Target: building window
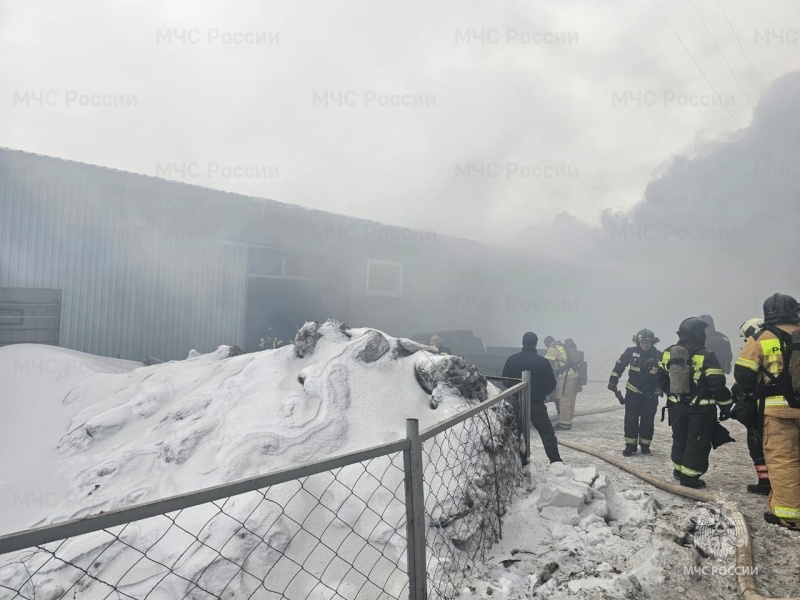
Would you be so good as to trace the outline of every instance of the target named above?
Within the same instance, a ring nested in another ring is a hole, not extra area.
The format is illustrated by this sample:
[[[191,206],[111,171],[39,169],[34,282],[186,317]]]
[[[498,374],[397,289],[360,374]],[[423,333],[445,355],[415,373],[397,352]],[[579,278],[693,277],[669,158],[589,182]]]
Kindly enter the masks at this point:
[[[283,277],[297,277],[304,278],[307,276],[306,269],[306,256],[300,253],[283,251]]]
[[[343,278],[342,266],[338,257],[287,249],[249,245],[249,276],[306,279],[324,281],[335,281]]]
[[[273,248],[255,247],[251,246],[249,252],[249,273],[253,275],[270,276],[282,276],[283,272],[283,264],[281,250]]]
[[[397,297],[402,295],[402,281],[403,267],[401,263],[369,259],[367,262],[367,271],[366,294],[373,296],[392,296]]]

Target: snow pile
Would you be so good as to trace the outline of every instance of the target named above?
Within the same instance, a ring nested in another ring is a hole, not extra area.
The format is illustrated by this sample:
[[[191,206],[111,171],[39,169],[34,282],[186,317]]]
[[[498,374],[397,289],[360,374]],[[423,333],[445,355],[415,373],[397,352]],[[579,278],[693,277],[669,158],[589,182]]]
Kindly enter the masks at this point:
[[[480,562],[500,536],[501,526],[498,516],[507,514],[523,482],[523,471],[513,415],[502,406],[491,408],[480,415],[458,425],[422,445],[426,460],[425,481],[430,492],[426,499],[426,512],[430,517],[430,525],[427,531],[428,573],[432,586],[441,597],[454,598],[466,572],[473,568],[473,561]]]
[[[3,406],[17,407],[0,425],[0,439],[12,434],[26,450],[13,470],[4,467],[0,476],[4,490],[16,486],[19,474],[35,471],[38,479],[46,481],[52,477],[70,491],[55,505],[33,507],[1,522],[3,531],[60,521],[287,468],[405,437],[405,418],[419,418],[421,430],[468,406],[452,387],[439,382],[433,390],[444,410],[430,411],[430,395],[417,383],[417,370],[428,361],[441,359],[424,352],[413,354],[403,348],[404,341],[367,329],[348,330],[333,320],[323,325],[309,324],[298,334],[299,345],[232,357],[227,345],[205,356],[192,352],[187,360],[138,368],[126,374],[85,376],[38,392],[43,413],[34,418],[27,413],[29,382],[23,378],[9,384],[9,394],[2,397]],[[14,362],[19,346],[0,349],[0,365]],[[42,352],[42,347],[27,346],[28,351]],[[39,418],[51,425],[41,431]]]
[[[225,345],[209,355],[192,352],[187,360],[144,367],[43,346],[17,346],[0,349],[1,406],[0,445],[16,459],[0,466],[0,524],[2,533],[118,508],[303,464],[405,437],[405,418],[418,418],[422,430],[498,392],[461,358],[440,356],[428,347],[372,329],[350,329],[335,321],[305,324],[292,346],[241,356]],[[293,597],[328,597],[335,589],[344,597],[402,596],[406,593],[405,516],[402,457],[394,455],[217,502],[49,545],[65,563],[42,552],[0,557],[0,582],[17,589],[35,572],[36,598],[105,598],[111,590],[102,581],[116,583],[121,595],[166,598],[196,597],[268,597],[268,588]],[[557,463],[535,473],[520,466],[518,441],[510,413],[499,405],[424,444],[429,579],[446,596],[493,598],[631,598],[659,594],[668,583],[679,591],[687,578],[665,571],[665,563],[694,565],[690,525],[674,528],[657,519],[653,497],[639,489],[616,489],[602,471]],[[477,564],[468,581],[462,580],[467,564],[485,555],[488,562]],[[497,512],[503,515],[503,542],[493,545],[499,530]],[[494,474],[499,471],[499,506]],[[44,373],[30,365],[50,365]]]
[[[100,357],[52,346],[20,344],[0,347],[0,456],[14,458],[0,461],[0,534],[13,532],[44,522],[50,514],[57,519],[64,506],[77,501],[72,488],[72,469],[65,468],[55,447],[73,416],[83,407],[82,403],[64,402],[70,391],[85,382],[92,381],[93,400],[115,393],[130,372],[142,364],[129,361]]]
[[[24,490],[26,472],[58,492],[49,502],[15,502],[4,494],[0,510],[4,532],[95,514],[316,461],[405,437],[405,418],[418,418],[423,430],[497,391],[459,357],[438,357],[427,347],[371,329],[349,329],[337,321],[305,324],[292,346],[239,356],[226,345],[207,355],[191,352],[187,359],[113,374],[94,374],[42,384],[37,400],[45,410],[44,427],[24,409],[30,383],[24,376],[10,377],[3,405],[19,407],[0,423],[0,439],[13,433],[25,452],[13,468],[3,467],[0,477],[3,489]],[[66,541],[58,555],[104,581],[120,581],[119,590],[136,597],[157,584],[159,597],[183,597],[193,582],[212,595],[248,597],[268,572],[267,587],[281,591],[291,578],[294,597],[320,593],[317,578],[330,588],[356,592],[365,585],[364,572],[396,596],[408,582],[403,574],[405,556],[402,458],[398,456],[372,460],[366,468],[360,464],[293,483],[229,498],[222,513],[215,505],[204,505],[167,517],[158,517],[111,530],[124,544],[101,532]],[[504,411],[491,410],[478,428],[454,427],[446,441],[431,448],[426,477],[453,461],[452,449],[469,455],[437,482],[437,492],[426,499],[429,510],[446,519],[431,537],[443,551],[433,570],[450,571],[458,564],[457,553],[491,543],[482,514],[492,493],[490,451],[518,467],[503,467],[510,486],[521,479],[517,441]],[[23,584],[29,572],[37,571],[37,594],[47,598],[77,591],[81,597],[104,597],[110,589],[90,577],[71,589],[80,572],[38,553],[26,562],[7,565],[0,576],[13,587]],[[42,353],[42,346],[0,348],[0,369],[17,359],[19,352]],[[329,547],[351,562],[331,557]],[[466,509],[474,509],[466,518],[454,519]],[[76,353],[59,351],[71,361]]]
[[[527,598],[532,596],[552,599],[571,598],[617,598],[648,597],[648,591],[662,582],[663,540],[652,534],[656,523],[656,508],[651,497],[640,490],[614,490],[604,473],[598,473],[594,467],[572,468],[562,463],[554,463],[536,478],[526,467],[530,494],[513,504],[512,511],[504,521],[504,539],[495,548],[495,554],[505,557],[493,566],[485,565],[474,579],[461,590],[462,597],[501,598]]]
[[[487,398],[487,380],[474,366],[466,362],[463,358],[456,356],[430,356],[422,352],[415,365],[415,369],[421,386],[432,395],[431,402],[432,408],[436,408],[443,400],[442,395],[456,396],[475,402],[484,402]]]

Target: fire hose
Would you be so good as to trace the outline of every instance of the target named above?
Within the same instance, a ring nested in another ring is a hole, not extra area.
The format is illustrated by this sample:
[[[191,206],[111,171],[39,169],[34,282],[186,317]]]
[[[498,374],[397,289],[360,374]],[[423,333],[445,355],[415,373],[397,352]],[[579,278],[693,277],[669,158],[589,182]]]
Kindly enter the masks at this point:
[[[751,538],[748,527],[742,514],[734,504],[726,500],[722,500],[709,493],[678,485],[655,476],[638,468],[632,466],[625,460],[588,446],[559,438],[558,443],[565,447],[597,457],[623,470],[660,489],[695,500],[717,505],[728,513],[733,521],[737,537],[736,562],[737,584],[741,595],[744,600],[800,600],[800,597],[769,598],[758,593],[754,577],[750,575],[753,571]],[[621,408],[615,407],[611,409],[600,410],[592,412],[609,412]]]

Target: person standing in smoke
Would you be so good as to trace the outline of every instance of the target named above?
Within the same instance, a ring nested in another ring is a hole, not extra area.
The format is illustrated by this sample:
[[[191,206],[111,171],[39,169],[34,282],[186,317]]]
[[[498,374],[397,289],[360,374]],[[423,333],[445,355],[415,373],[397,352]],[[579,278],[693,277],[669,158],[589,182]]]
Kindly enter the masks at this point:
[[[561,411],[560,406],[561,394],[560,389],[563,389],[564,378],[561,376],[566,372],[567,357],[566,350],[561,342],[556,340],[551,336],[547,336],[544,341],[547,350],[546,351],[545,357],[549,362],[556,378],[557,382],[556,388],[549,396],[548,401],[553,401],[559,414]]]
[[[705,314],[698,317],[708,324],[705,346],[714,354],[719,362],[721,367],[726,375],[731,373],[733,355],[730,341],[728,337],[716,330],[713,318],[709,315]]]
[[[563,378],[560,378],[557,383],[560,389],[557,388],[557,394],[560,394],[558,408],[558,422],[555,427],[560,430],[571,430],[579,383],[579,375],[578,370],[581,360],[576,344],[572,338],[567,338],[563,346],[565,354],[567,358],[563,374]]]
[[[758,397],[752,403],[742,391],[739,383],[734,383],[731,390],[734,401],[734,406],[731,412],[731,417],[743,424],[747,430],[747,443],[748,451],[753,462],[758,480],[756,484],[748,484],[746,488],[748,492],[761,495],[768,495],[771,491],[771,484],[763,450],[763,407]],[[763,323],[763,318],[757,317],[745,321],[740,328],[740,335],[746,342],[761,330]]]
[[[442,341],[438,334],[435,334],[430,337],[429,345],[436,348],[440,355],[447,355],[452,354],[452,350],[449,348],[443,345]]]
[[[522,349],[519,353],[509,356],[505,363],[502,376],[512,378],[521,379],[523,371],[531,371],[530,392],[530,421],[539,434],[546,454],[551,463],[561,461],[556,436],[545,405],[545,398],[556,388],[556,380],[549,362],[537,353],[536,348],[538,337],[534,332],[526,332],[522,339]]]
[[[654,432],[654,422],[658,404],[658,398],[661,394],[657,375],[662,353],[654,346],[660,340],[654,336],[653,331],[645,328],[638,331],[633,337],[633,341],[636,345],[625,350],[617,361],[609,379],[608,389],[619,395],[618,383],[627,367],[629,372],[624,401],[620,400],[625,405],[624,435],[625,447],[622,452],[624,456],[630,456],[636,452],[638,444],[643,454],[649,454]]]
[[[796,386],[800,371],[800,365],[793,353],[800,352],[797,336],[800,329],[800,305],[795,298],[787,294],[775,293],[763,301],[763,325],[747,339],[734,368],[734,376],[743,396],[742,406],[754,411],[761,402],[763,406],[763,449],[770,476],[771,490],[768,497],[769,512],[763,514],[766,522],[795,530],[800,529],[800,411],[800,385]]]
[[[673,476],[683,486],[697,489],[706,487],[706,483],[700,478],[708,469],[713,434],[717,421],[717,405],[720,410],[720,420],[727,420],[731,410],[731,392],[727,389],[724,373],[715,355],[705,347],[707,322],[697,317],[690,317],[681,322],[678,331],[678,343],[668,348],[663,352],[658,374],[660,386],[667,394],[667,407],[669,411],[669,422],[673,435],[672,452]]]

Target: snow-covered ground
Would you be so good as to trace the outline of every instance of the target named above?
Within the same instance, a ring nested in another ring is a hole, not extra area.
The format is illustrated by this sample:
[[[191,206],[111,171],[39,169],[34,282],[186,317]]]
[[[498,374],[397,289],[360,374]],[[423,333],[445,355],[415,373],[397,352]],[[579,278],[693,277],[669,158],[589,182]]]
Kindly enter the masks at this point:
[[[537,589],[536,598],[604,598],[729,599],[737,597],[732,523],[710,507],[661,490],[594,457],[560,446],[561,454],[568,468],[566,478],[559,466],[555,478],[587,480],[585,468],[594,467],[610,489],[609,518],[605,524],[585,519],[567,528],[542,511],[538,498],[553,476],[535,431],[532,436],[532,461],[528,485],[504,521],[504,540],[495,546],[474,586],[474,598],[526,598]],[[736,441],[712,452],[707,476],[708,492],[737,504],[751,531],[754,573],[759,592],[769,597],[791,597],[800,595],[800,535],[763,522],[766,498],[746,493],[746,483],[755,483],[755,472],[747,452],[745,428],[732,421],[725,422]],[[568,432],[557,432],[560,439],[568,439],[621,456],[624,412],[603,382],[590,383],[578,397],[573,428]],[[651,456],[637,454],[627,459],[632,465],[669,481],[671,476],[671,431],[658,415]],[[578,520],[572,514],[568,523]],[[568,476],[571,468],[577,476]]]
[[[405,437],[405,418],[415,417],[424,429],[471,404],[440,385],[431,397],[420,385],[416,375],[438,376],[429,366],[440,359],[366,329],[342,330],[330,323],[305,340],[301,358],[293,346],[260,353],[229,357],[226,346],[209,355],[193,355],[184,361],[146,367],[45,346],[13,346],[0,349],[0,449],[13,459],[0,466],[0,533],[7,533],[257,475]],[[736,594],[732,552],[694,545],[695,521],[726,523],[694,502],[660,491],[600,460],[562,447],[565,465],[547,465],[536,431],[532,432],[532,463],[525,470],[525,481],[503,520],[503,540],[489,550],[487,560],[460,590],[462,598],[733,598]],[[798,593],[798,538],[763,522],[764,499],[746,494],[743,486],[754,478],[744,442],[744,430],[735,423],[730,426],[737,441],[713,453],[707,479],[711,492],[719,491],[741,507],[753,532],[756,579],[762,592],[782,597]],[[591,384],[579,395],[574,430],[557,434],[614,453],[622,449],[622,411],[602,384]],[[635,455],[628,460],[660,476],[670,477],[669,428],[658,422],[652,456]],[[39,588],[42,597],[59,598],[58,572],[52,571],[48,588]],[[259,502],[246,494],[230,510],[245,513]],[[0,570],[0,582],[25,576],[20,569]],[[400,564],[403,542],[380,530],[388,545],[395,544]],[[144,521],[137,534],[145,538],[159,534],[155,526],[148,531]],[[583,413],[607,408],[611,411],[579,416]],[[226,536],[222,528],[211,536]]]

